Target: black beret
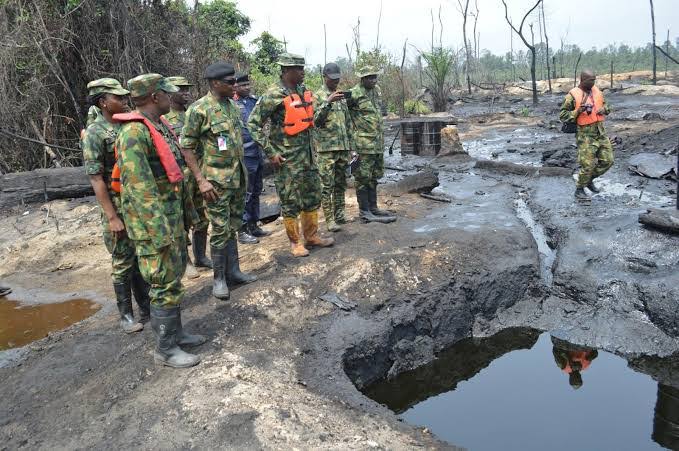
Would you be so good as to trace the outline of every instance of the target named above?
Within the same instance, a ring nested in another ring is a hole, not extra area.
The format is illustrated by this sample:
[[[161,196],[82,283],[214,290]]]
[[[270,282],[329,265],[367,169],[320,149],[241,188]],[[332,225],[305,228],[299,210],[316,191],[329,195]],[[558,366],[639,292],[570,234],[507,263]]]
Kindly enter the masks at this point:
[[[236,82],[239,83],[248,82],[249,80],[249,74],[247,73],[240,73],[236,74]]]
[[[204,79],[221,79],[227,76],[234,75],[235,71],[234,66],[228,63],[224,62],[217,62],[208,66],[205,70]]]

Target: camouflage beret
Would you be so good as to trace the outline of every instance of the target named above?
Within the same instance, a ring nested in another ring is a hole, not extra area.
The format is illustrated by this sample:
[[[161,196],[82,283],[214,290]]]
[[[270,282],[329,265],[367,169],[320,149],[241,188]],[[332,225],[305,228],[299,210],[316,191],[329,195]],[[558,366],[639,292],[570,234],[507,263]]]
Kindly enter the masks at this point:
[[[361,66],[356,68],[356,75],[361,78],[373,75],[378,75],[382,72],[374,66],[370,65],[363,65]]]
[[[305,67],[305,60],[303,56],[286,52],[281,54],[278,59],[277,64],[283,67]]]
[[[183,87],[194,86],[194,84],[189,82],[185,77],[181,76],[173,76],[171,77],[166,77],[166,81],[175,86],[179,87]]]
[[[127,81],[127,85],[130,91],[130,95],[133,97],[142,97],[160,90],[164,91],[168,93],[178,92],[179,88],[169,83],[167,79],[161,75],[156,73],[151,73],[147,74],[143,74],[135,77]]]
[[[91,81],[87,85],[88,95],[93,96],[103,93],[108,93],[116,95],[125,95],[130,94],[128,90],[124,89],[118,80],[111,78],[104,78]]]

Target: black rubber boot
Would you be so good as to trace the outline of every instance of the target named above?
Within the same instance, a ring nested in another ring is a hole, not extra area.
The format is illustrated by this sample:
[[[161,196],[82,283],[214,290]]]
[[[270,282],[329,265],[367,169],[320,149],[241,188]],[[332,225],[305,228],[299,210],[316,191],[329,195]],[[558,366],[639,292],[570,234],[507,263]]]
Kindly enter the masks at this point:
[[[273,232],[267,231],[258,226],[257,221],[248,223],[248,228],[249,234],[255,237],[259,238],[268,236]]]
[[[587,186],[587,187],[592,193],[596,194],[600,193],[600,189],[595,186],[593,180],[591,180]]]
[[[368,191],[369,193],[369,208],[373,215],[377,216],[393,218],[393,222],[397,218],[387,211],[379,209],[377,205],[377,195],[376,186]]]
[[[587,194],[584,189],[585,188],[578,187],[580,188],[576,188],[575,195],[576,200],[583,201],[590,201],[591,199]]]
[[[139,323],[134,320],[132,305],[130,281],[129,280],[124,282],[114,282],[113,285],[121,320],[120,321],[120,325],[124,332],[129,333],[137,332],[143,330],[143,324]]]
[[[362,221],[367,222],[390,223],[395,221],[397,219],[394,217],[388,217],[378,216],[374,215],[370,209],[369,198],[369,193],[367,189],[361,189],[356,191],[356,194],[359,205],[359,217]]]
[[[213,265],[213,296],[222,300],[227,300],[230,298],[230,294],[226,278],[226,265],[227,261],[226,256],[226,248],[218,249],[211,245],[211,253]]]
[[[178,345],[177,336],[180,326],[180,322],[179,307],[165,308],[161,308],[151,305],[151,325],[157,340],[156,348],[154,351],[154,362],[175,368],[184,368],[194,366],[200,362],[200,357],[183,351]]]
[[[184,331],[182,323],[181,312],[181,308],[179,308],[178,313],[179,318],[177,332],[177,341],[178,345],[183,346],[189,347],[198,346],[206,342],[207,340],[205,336],[197,334],[190,334]]]
[[[227,241],[226,249],[227,265],[227,280],[231,285],[252,283],[257,280],[257,277],[251,274],[241,272],[239,264],[239,256],[237,243],[235,239]]]
[[[201,267],[212,268],[212,261],[206,256],[207,234],[207,230],[198,230],[193,232],[192,239],[192,245],[194,257],[194,267]]]
[[[241,228],[237,233],[238,238],[238,242],[242,244],[256,244],[260,242],[257,238],[250,234],[247,224],[243,224]]]
[[[150,298],[149,294],[150,286],[143,278],[137,267],[131,274],[131,286],[134,297],[139,309],[139,314],[140,318],[139,320],[142,324],[148,322],[150,318]]]

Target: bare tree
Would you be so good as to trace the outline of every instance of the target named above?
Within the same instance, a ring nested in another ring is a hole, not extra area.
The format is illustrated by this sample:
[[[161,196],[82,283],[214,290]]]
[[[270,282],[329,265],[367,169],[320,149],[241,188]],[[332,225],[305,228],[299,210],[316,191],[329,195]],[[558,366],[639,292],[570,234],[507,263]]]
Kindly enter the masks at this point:
[[[379,49],[380,29],[382,14],[382,9],[383,5],[381,0],[380,2],[380,6],[377,24],[377,32],[376,39],[375,50]]]
[[[546,49],[546,56],[545,56],[547,68],[548,92],[551,94],[552,90],[551,77],[552,79],[550,64],[550,54],[549,41],[547,33],[546,24],[546,19],[544,9],[544,0],[543,0],[541,4],[542,23],[543,27]]]
[[[480,12],[478,5],[478,0],[475,0],[475,12],[473,13],[474,19],[473,34],[474,32],[474,57],[477,62],[480,57],[480,31],[477,35],[477,25]]]
[[[533,104],[538,105],[538,100],[536,78],[536,53],[535,46],[529,43],[523,33],[523,27],[527,18],[540,4],[543,0],[538,0],[532,8],[526,13],[521,21],[519,28],[517,29],[509,18],[507,5],[505,0],[502,0],[505,10],[505,17],[507,22],[510,26],[519,36],[525,45],[529,50],[531,54],[531,76],[533,96]]]
[[[653,62],[653,72],[652,81],[654,85],[657,83],[657,61],[656,40],[655,21],[653,0],[649,0],[650,2],[652,28]]]
[[[465,65],[468,93],[471,94],[472,92],[471,88],[470,69],[470,63],[472,58],[469,43],[467,38],[466,29],[468,16],[469,4],[470,0],[465,0],[464,7],[462,1],[463,0],[458,0],[459,8],[463,18],[463,38],[465,49]]]

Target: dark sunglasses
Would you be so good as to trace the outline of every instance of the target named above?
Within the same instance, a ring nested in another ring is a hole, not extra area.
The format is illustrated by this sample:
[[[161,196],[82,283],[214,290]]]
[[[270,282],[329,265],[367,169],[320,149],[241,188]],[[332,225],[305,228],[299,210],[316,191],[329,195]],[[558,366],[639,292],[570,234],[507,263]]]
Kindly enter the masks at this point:
[[[222,82],[229,85],[235,85],[236,83],[236,79],[234,78],[224,78],[220,80]]]

